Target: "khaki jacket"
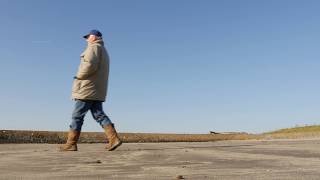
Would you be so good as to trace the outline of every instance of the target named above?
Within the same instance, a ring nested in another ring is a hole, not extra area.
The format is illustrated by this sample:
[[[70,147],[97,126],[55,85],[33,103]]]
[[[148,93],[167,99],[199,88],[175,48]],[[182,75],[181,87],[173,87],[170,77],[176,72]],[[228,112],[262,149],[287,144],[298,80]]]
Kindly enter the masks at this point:
[[[72,99],[90,100],[105,101],[107,92],[108,81],[109,71],[109,57],[102,40],[98,40],[93,43],[89,43],[87,47],[80,57],[80,63],[76,77],[74,80],[72,90]]]

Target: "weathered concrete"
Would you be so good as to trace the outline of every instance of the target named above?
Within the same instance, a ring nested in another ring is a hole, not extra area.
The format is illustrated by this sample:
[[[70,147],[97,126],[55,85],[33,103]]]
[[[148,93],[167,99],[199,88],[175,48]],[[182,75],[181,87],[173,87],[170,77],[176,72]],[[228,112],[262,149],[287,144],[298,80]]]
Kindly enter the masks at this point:
[[[103,149],[104,144],[79,144],[79,152],[58,152],[56,144],[0,144],[0,179],[176,179],[179,175],[179,178],[192,179],[293,179],[319,179],[320,175],[320,140],[276,140],[264,141],[250,140],[248,141],[229,141],[182,143],[125,143],[120,148],[113,152],[108,152]]]

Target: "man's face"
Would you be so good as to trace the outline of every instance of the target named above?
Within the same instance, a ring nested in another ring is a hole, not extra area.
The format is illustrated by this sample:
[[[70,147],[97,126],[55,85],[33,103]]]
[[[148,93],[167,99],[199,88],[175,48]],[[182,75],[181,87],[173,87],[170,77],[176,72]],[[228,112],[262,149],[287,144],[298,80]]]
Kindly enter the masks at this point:
[[[86,40],[88,43],[92,43],[98,38],[94,35],[89,35],[89,36]]]

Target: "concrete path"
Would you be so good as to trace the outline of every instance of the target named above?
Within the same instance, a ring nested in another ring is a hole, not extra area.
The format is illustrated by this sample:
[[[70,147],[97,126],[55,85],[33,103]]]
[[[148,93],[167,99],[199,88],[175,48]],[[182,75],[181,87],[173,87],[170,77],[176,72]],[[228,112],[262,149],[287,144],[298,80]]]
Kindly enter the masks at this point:
[[[79,152],[58,152],[56,144],[0,144],[0,179],[94,179],[187,179],[251,179],[255,180],[260,179],[320,179],[320,140],[271,140],[267,141],[225,141],[201,143],[125,143],[118,149],[112,152],[108,152],[103,149],[104,144],[79,144]]]

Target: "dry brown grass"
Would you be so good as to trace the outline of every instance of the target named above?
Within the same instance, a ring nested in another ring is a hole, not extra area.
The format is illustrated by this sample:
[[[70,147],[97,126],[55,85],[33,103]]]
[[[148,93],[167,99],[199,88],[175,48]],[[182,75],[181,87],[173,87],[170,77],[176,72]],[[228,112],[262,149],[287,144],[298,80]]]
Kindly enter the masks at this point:
[[[274,131],[266,133],[263,134],[264,138],[269,139],[298,139],[315,138],[319,138],[320,136],[320,126],[318,125],[314,125],[312,126],[304,126],[291,128],[287,128]]]
[[[238,140],[261,139],[293,139],[320,138],[320,126],[302,126],[304,127],[299,127],[283,129],[262,134],[261,135],[244,133],[219,133],[197,134],[168,134],[146,133],[119,133],[120,138],[126,143],[145,142],[204,142],[224,140]],[[67,136],[67,132],[41,131],[34,131],[0,130],[0,144],[3,143],[65,143]],[[79,142],[82,143],[102,143],[106,142],[106,138],[103,132],[82,132]]]
[[[223,140],[240,140],[255,139],[261,136],[244,133],[218,134],[166,134],[144,133],[119,133],[120,138],[125,142],[129,143],[134,142],[203,142]],[[0,143],[64,143],[67,136],[67,132],[40,131],[27,131],[5,130],[0,130]],[[106,142],[105,134],[101,132],[82,132],[79,142],[84,143],[101,143]]]

